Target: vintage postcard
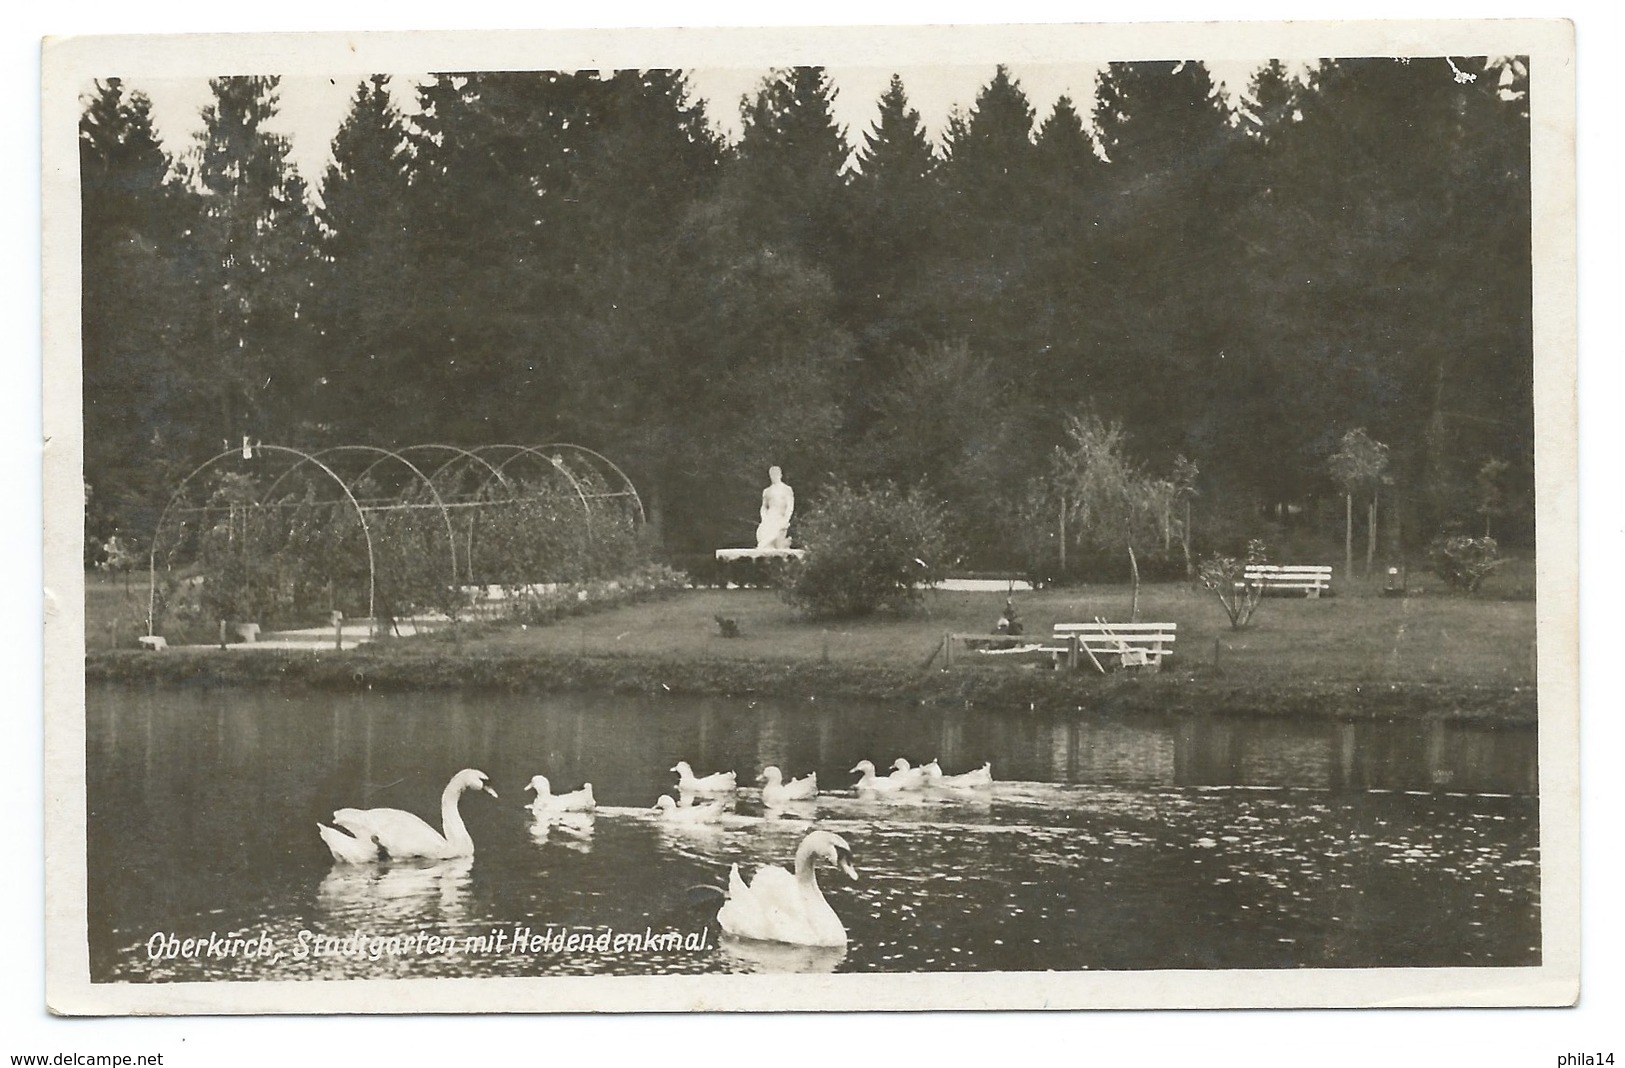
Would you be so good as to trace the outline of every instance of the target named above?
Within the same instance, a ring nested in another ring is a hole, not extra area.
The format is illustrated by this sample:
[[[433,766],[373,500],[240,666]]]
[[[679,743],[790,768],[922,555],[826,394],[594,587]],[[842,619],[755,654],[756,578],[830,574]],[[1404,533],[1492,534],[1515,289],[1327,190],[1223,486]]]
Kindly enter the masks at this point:
[[[1506,21],[116,37],[52,39],[44,48],[47,1003],[62,1015],[1572,1005],[1579,993],[1574,38],[1566,22]]]

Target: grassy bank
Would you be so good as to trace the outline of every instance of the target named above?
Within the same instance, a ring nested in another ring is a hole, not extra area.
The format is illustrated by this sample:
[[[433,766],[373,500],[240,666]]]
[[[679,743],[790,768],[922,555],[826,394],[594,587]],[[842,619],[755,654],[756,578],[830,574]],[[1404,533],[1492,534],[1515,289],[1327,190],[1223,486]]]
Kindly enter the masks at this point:
[[[1249,629],[1234,632],[1213,596],[1174,584],[1143,589],[1140,617],[1179,623],[1178,657],[1160,675],[1102,677],[1092,672],[1058,672],[962,655],[949,672],[933,654],[946,631],[986,632],[1003,606],[1003,593],[933,592],[917,615],[825,624],[803,620],[766,590],[704,590],[537,627],[483,624],[431,637],[383,642],[348,653],[92,651],[86,667],[91,678],[411,689],[442,686],[865,699],[1042,710],[1182,710],[1255,714],[1311,714],[1350,717],[1435,715],[1530,723],[1535,719],[1534,603],[1426,595],[1397,599],[1368,596],[1266,600]],[[1058,621],[1128,618],[1130,592],[1115,586],[1019,593],[1016,599],[1030,634],[1045,634]],[[737,621],[739,637],[723,637],[717,616]]]

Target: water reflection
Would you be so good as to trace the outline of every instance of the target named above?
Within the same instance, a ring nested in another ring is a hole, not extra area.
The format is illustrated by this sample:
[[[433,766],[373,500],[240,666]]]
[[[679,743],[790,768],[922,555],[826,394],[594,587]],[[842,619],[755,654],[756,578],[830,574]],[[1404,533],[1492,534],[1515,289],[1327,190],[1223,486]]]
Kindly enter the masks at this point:
[[[595,827],[594,813],[534,812],[528,832],[533,842],[540,846],[553,845],[584,853],[591,852]]]
[[[822,974],[833,973],[846,957],[848,951],[846,946],[828,947],[798,946],[736,938],[724,933],[718,940],[718,948],[733,970],[767,973]]]
[[[863,879],[829,893],[852,938],[845,955],[747,945],[635,955],[520,956],[467,953],[396,959],[387,969],[366,959],[304,960],[288,977],[860,970],[1342,966],[1539,963],[1539,854],[1535,731],[1431,721],[1366,723],[1206,716],[1050,718],[813,702],[764,703],[428,694],[383,697],[92,686],[87,706],[87,818],[91,971],[97,981],[267,977],[238,963],[148,962],[139,949],[154,932],[269,931],[288,940],[304,929],[482,933],[516,924],[598,931],[697,930],[715,919],[684,904],[688,889],[725,887],[730,866],[782,865],[813,822],[849,838]],[[434,819],[445,780],[460,767],[480,767],[509,799],[537,772],[564,784],[592,780],[601,805],[595,813],[535,813],[508,802],[464,805],[478,859],[334,866],[313,828],[340,806],[397,807]],[[741,790],[718,824],[671,823],[649,808],[681,758],[704,770],[735,768],[747,783],[766,764],[820,774],[818,799],[770,811],[757,790]],[[888,763],[900,754],[956,772],[993,762],[993,788],[855,795],[847,770],[863,757]]]
[[[406,926],[434,922],[457,926],[466,921],[466,906],[474,858],[466,857],[440,861],[389,861],[372,864],[335,864],[316,889],[317,917],[339,929],[346,925]]]

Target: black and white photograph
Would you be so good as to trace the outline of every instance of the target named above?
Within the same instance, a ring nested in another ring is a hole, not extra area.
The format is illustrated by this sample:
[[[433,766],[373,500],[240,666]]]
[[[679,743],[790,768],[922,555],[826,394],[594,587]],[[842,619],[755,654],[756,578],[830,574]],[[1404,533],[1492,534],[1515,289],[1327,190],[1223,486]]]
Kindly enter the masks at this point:
[[[1570,1006],[1579,995],[1579,750],[1573,26],[1530,21],[74,38],[44,48],[46,381],[46,772],[46,994],[58,1014]]]

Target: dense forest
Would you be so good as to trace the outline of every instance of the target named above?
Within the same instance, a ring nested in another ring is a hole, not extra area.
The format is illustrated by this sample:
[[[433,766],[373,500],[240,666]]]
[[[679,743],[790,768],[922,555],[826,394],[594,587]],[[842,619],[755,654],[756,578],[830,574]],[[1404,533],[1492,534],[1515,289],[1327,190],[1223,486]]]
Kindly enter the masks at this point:
[[[723,140],[679,71],[444,73],[422,80],[404,112],[384,75],[360,83],[315,184],[290,166],[288,140],[267,128],[277,109],[277,77],[216,78],[195,143],[172,156],[156,136],[147,97],[111,77],[86,91],[81,126],[86,537],[148,538],[158,509],[184,471],[243,437],[295,446],[574,441],[612,456],[632,477],[673,555],[750,542],[766,467],[778,463],[804,502],[835,484],[893,483],[945,502],[968,564],[999,567],[1031,536],[1033,490],[1092,426],[1136,472],[1168,488],[1179,536],[1219,549],[1270,522],[1318,523],[1330,534],[1380,496],[1385,552],[1413,549],[1450,527],[1533,543],[1533,449],[1528,71],[1521,59],[1453,58],[1262,64],[1243,93],[1223,95],[1201,62],[1117,62],[1102,70],[1093,100],[1044,101],[1046,118],[1002,66],[934,143],[895,76],[870,127],[850,138],[831,116],[834,87],[822,67],[776,70],[742,103],[738,141]],[[1382,450],[1376,469],[1348,470],[1350,440]]]

